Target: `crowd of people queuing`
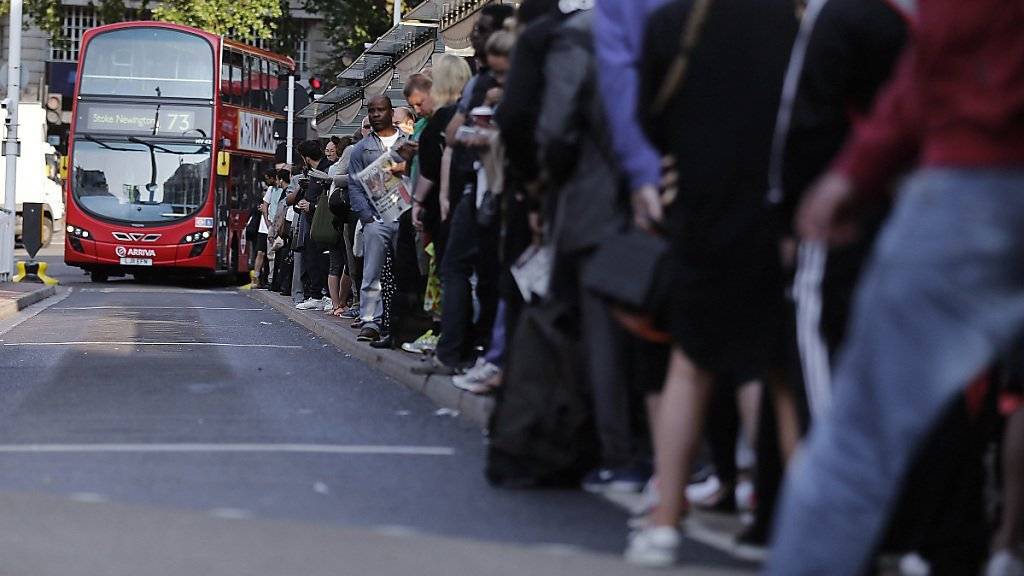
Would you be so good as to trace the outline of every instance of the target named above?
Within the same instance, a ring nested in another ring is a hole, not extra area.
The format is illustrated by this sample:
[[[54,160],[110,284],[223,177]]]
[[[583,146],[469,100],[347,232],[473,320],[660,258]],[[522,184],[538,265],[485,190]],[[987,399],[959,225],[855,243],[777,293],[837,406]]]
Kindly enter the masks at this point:
[[[930,0],[525,0],[517,7],[491,3],[482,9],[471,34],[474,59],[437,54],[428,69],[403,81],[407,107],[395,107],[387,96],[371,98],[361,128],[349,137],[298,144],[299,166],[268,172],[254,249],[256,284],[294,297],[298,309],[321,310],[351,324],[360,341],[424,356],[416,372],[451,375],[455,387],[496,397],[486,476],[501,486],[580,485],[591,491],[643,491],[648,506],[633,519],[625,559],[645,566],[668,566],[678,561],[682,520],[691,508],[751,509],[753,519],[737,539],[737,552],[768,549],[767,574],[861,575],[882,552],[905,554],[939,574],[1024,575],[1024,346],[1024,293],[1019,259],[1024,242],[1024,10],[1020,2]],[[380,159],[409,194],[407,211],[383,210],[360,175]]]

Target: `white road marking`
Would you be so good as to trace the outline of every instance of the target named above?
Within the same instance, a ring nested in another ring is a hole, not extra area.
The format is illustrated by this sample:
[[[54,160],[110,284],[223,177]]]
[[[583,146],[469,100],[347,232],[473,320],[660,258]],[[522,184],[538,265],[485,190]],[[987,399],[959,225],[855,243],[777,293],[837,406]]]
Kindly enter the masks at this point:
[[[535,550],[541,553],[561,557],[578,556],[584,553],[579,547],[571,545],[555,543],[548,543],[546,544],[539,544],[532,547]]]
[[[381,525],[373,528],[373,532],[381,535],[395,537],[406,537],[418,535],[418,530],[411,527],[399,525]]]
[[[455,451],[452,447],[433,446],[369,445],[299,444],[199,444],[178,443],[180,444],[12,444],[0,445],[0,453],[28,453],[32,454],[51,453],[294,453],[317,454],[379,455],[429,456],[454,456]]]
[[[71,493],[68,497],[73,501],[85,503],[104,503],[109,502],[109,498],[100,494],[87,492]]]
[[[203,347],[260,348],[283,349],[299,349],[303,347],[296,345],[262,344],[224,343],[206,342],[142,342],[120,341],[115,342],[103,341],[69,341],[65,342],[4,342],[0,345],[7,347],[36,347],[59,346],[180,346]]]
[[[719,531],[707,526],[698,519],[689,516],[684,522],[684,535],[688,538],[704,545],[729,554],[733,553],[736,548],[735,536],[727,533]]]
[[[202,310],[225,311],[263,311],[266,309],[260,308],[217,307],[197,306],[84,306],[80,307],[64,307],[54,308],[54,310],[68,310],[77,311],[100,310]]]
[[[241,520],[248,519],[253,517],[253,513],[246,510],[234,508],[216,508],[209,511],[209,514],[215,517],[223,519]]]

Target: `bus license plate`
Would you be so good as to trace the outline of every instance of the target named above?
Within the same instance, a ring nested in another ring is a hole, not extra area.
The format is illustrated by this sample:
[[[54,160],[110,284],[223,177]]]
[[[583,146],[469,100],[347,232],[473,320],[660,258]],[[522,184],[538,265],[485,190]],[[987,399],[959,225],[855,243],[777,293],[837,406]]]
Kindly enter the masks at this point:
[[[123,258],[120,258],[121,265],[136,266],[152,266],[152,259],[142,258],[138,258],[127,257]]]

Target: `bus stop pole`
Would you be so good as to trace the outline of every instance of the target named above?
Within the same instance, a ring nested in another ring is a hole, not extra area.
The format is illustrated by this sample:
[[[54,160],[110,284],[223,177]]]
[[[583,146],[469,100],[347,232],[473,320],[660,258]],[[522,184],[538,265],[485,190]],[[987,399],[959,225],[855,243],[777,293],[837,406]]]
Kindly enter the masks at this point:
[[[17,168],[17,159],[20,151],[17,135],[20,94],[22,18],[23,0],[11,0],[10,5],[8,72],[7,97],[4,102],[6,109],[6,137],[0,150],[6,158],[6,172],[4,202],[0,220],[0,282],[10,281],[14,268],[14,251]]]
[[[295,79],[294,74],[289,74],[288,79],[288,93],[287,116],[286,149],[286,160],[289,172],[293,169],[293,140],[294,130],[293,126],[294,118],[294,101]]]
[[[400,25],[401,21],[401,12],[402,0],[394,0],[393,9],[393,25],[396,26]]]

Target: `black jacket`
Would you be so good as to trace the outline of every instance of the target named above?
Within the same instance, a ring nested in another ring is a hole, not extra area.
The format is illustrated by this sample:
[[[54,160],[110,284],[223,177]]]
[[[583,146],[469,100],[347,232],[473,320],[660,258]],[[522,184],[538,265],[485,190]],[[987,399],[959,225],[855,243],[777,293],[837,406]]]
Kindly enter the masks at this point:
[[[596,65],[591,30],[594,11],[588,10],[572,15],[558,30],[551,44],[545,64],[545,82],[536,138],[540,149],[539,162],[549,176],[550,184],[556,189],[553,234],[556,248],[563,253],[592,249],[625,226],[628,212],[622,196],[622,178],[611,145],[607,123],[597,87]]]
[[[782,162],[781,170],[783,199],[789,221],[805,190],[827,169],[845,141],[855,118],[866,116],[870,111],[877,93],[890,76],[907,40],[907,25],[904,17],[885,0],[828,0],[815,19],[807,43],[797,91],[793,98],[789,125],[778,128],[786,131],[782,158],[775,158],[772,162]]]
[[[561,14],[551,14],[540,18],[526,27],[517,40],[506,82],[504,95],[495,115],[495,121],[501,129],[502,137],[506,145],[506,155],[511,176],[520,181],[532,181],[538,176],[539,168],[537,161],[536,142],[535,137],[541,104],[538,96],[544,88],[544,63],[551,42],[562,21]]]

